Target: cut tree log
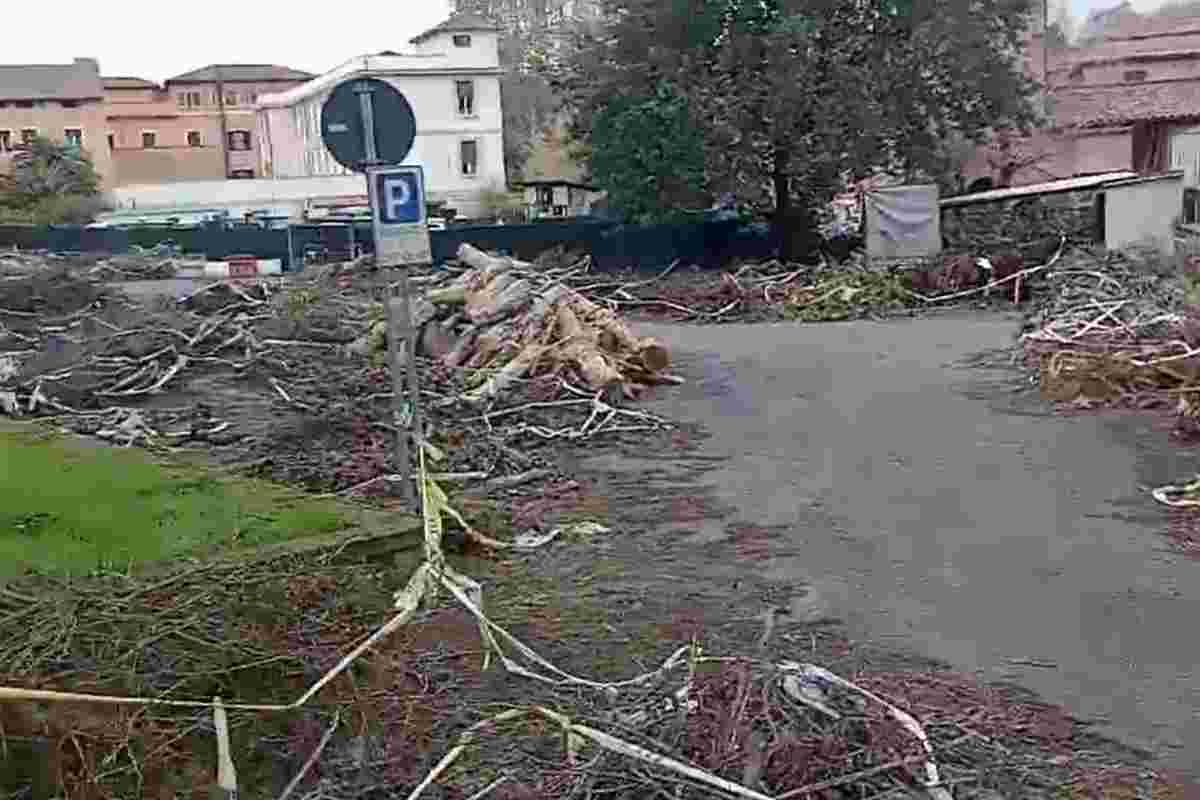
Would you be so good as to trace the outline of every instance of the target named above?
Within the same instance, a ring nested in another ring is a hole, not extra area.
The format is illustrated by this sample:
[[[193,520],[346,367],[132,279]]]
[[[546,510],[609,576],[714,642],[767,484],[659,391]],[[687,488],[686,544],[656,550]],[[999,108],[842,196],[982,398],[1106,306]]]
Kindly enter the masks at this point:
[[[518,311],[530,302],[534,284],[524,278],[505,283],[500,291],[493,291],[497,281],[490,285],[487,290],[475,294],[468,300],[467,315],[474,324],[484,324],[510,315]]]
[[[678,378],[663,373],[670,363],[668,350],[655,339],[636,336],[613,310],[593,302],[554,277],[513,259],[489,254],[465,244],[458,251],[459,261],[470,268],[414,300],[414,319],[419,329],[418,352],[452,367],[486,371],[487,380],[475,390],[462,395],[464,401],[475,404],[494,403],[526,377],[558,375],[601,394],[611,402],[640,398],[649,386],[679,382]],[[386,346],[385,327],[379,324],[355,346],[367,352]]]
[[[515,382],[524,377],[529,370],[542,354],[545,349],[539,344],[529,344],[513,359],[485,382],[479,389],[463,395],[463,399],[472,404],[481,405],[486,404],[498,398]]]
[[[561,346],[561,356],[575,363],[581,376],[591,388],[601,390],[622,382],[622,375],[604,356],[597,346],[595,329],[584,328],[568,301],[558,305],[557,316],[559,338],[565,342]]]
[[[431,289],[425,296],[430,302],[439,305],[444,305],[465,304],[467,297],[467,284],[463,284]]]

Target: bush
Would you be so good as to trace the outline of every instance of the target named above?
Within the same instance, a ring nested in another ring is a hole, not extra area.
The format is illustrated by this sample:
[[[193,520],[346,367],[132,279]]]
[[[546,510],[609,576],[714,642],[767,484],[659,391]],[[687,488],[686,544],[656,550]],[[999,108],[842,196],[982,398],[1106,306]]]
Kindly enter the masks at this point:
[[[98,214],[112,208],[101,195],[52,195],[26,202],[11,196],[0,196],[0,222],[9,223],[41,225],[70,224],[84,225],[93,222]]]

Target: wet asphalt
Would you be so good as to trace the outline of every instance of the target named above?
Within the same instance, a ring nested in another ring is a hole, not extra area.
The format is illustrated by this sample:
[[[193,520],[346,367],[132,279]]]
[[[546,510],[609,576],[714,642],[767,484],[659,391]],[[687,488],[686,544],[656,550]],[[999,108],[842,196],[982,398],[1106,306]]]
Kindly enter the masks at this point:
[[[652,410],[707,428],[703,451],[720,459],[702,479],[733,517],[698,525],[689,534],[698,543],[719,540],[733,521],[766,526],[781,540],[775,557],[738,566],[786,588],[796,618],[840,620],[857,636],[885,640],[989,679],[1011,681],[1033,690],[1121,740],[1156,752],[1166,766],[1200,778],[1200,562],[1176,555],[1160,534],[1166,519],[1145,488],[1188,478],[1200,470],[1198,455],[1170,440],[1167,425],[1146,414],[1111,413],[1064,416],[1045,407],[996,352],[1012,343],[1017,331],[1016,316],[977,315],[908,321],[814,325],[696,326],[644,325],[639,329],[666,342],[688,384],[659,394]]]

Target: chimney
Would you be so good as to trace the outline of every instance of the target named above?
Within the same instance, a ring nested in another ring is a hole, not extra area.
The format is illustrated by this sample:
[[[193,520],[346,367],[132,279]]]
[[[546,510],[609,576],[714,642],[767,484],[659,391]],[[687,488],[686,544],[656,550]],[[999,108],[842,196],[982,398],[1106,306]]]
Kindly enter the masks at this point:
[[[98,60],[94,58],[77,58],[73,59],[76,66],[84,67],[98,76],[100,72],[99,67]]]

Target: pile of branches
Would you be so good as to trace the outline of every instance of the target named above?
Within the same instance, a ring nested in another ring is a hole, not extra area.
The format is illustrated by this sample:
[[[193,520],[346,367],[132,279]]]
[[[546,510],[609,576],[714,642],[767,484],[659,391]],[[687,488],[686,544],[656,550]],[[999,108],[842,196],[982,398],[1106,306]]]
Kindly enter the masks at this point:
[[[106,286],[81,269],[50,268],[51,260],[41,268],[0,279],[0,411],[14,416],[48,418],[65,428],[128,446],[207,448],[229,463],[315,491],[386,493],[400,471],[395,461],[396,419],[392,381],[386,361],[356,348],[383,319],[383,305],[361,286],[303,282],[282,289],[266,284],[212,283],[180,299],[158,298],[145,306]],[[469,370],[424,357],[417,359],[425,438],[450,452],[446,471],[467,484],[509,489],[527,480],[554,477],[555,458],[546,444],[637,436],[671,427],[658,416],[621,406],[612,391],[598,391],[575,372],[543,371],[518,379],[494,362]],[[587,365],[586,338],[557,344],[556,354]],[[505,373],[505,391],[480,402]],[[610,362],[605,350],[603,364],[627,369],[631,358]]]
[[[662,373],[669,364],[669,352],[656,339],[637,337],[611,309],[596,304],[563,281],[564,275],[551,271],[542,271],[508,258],[490,256],[464,243],[457,257],[470,268],[447,283],[429,288],[412,307],[412,325],[417,330],[418,352],[448,367],[486,373],[486,378],[462,398],[473,405],[490,406],[529,377],[567,377],[612,403],[640,397],[650,385],[680,382],[676,377]],[[381,351],[387,344],[387,323],[378,323],[357,346],[363,352]]]
[[[1185,299],[1186,285],[1173,274],[1174,265],[1148,252],[1098,253],[1078,248],[1065,256],[1054,271],[1045,275],[1048,287],[1030,316],[1022,341],[1027,362],[1036,370],[1043,392],[1050,398],[1083,407],[1112,402],[1148,407],[1166,404],[1172,395],[1179,398],[1179,411],[1192,416],[1192,397],[1189,390],[1200,376],[1200,320],[1194,318]]]
[[[730,271],[711,271],[675,262],[650,278],[638,273],[593,273],[589,257],[557,251],[542,260],[564,282],[597,304],[626,316],[708,324],[787,321],[813,322],[884,318],[946,308],[958,302],[1005,302],[1028,299],[1031,280],[1053,256],[1062,242],[1057,239],[1029,251],[1035,262],[1016,251],[994,251],[988,256],[953,255],[914,265],[869,265],[859,257],[837,264],[804,265],[770,261],[745,263]]]
[[[99,258],[85,255],[68,256],[52,253],[32,253],[15,251],[0,253],[0,276],[19,276],[33,272],[69,270],[80,276],[101,281],[147,280],[172,278],[178,274],[181,262],[177,248],[166,246],[146,249],[136,247],[128,253]]]

